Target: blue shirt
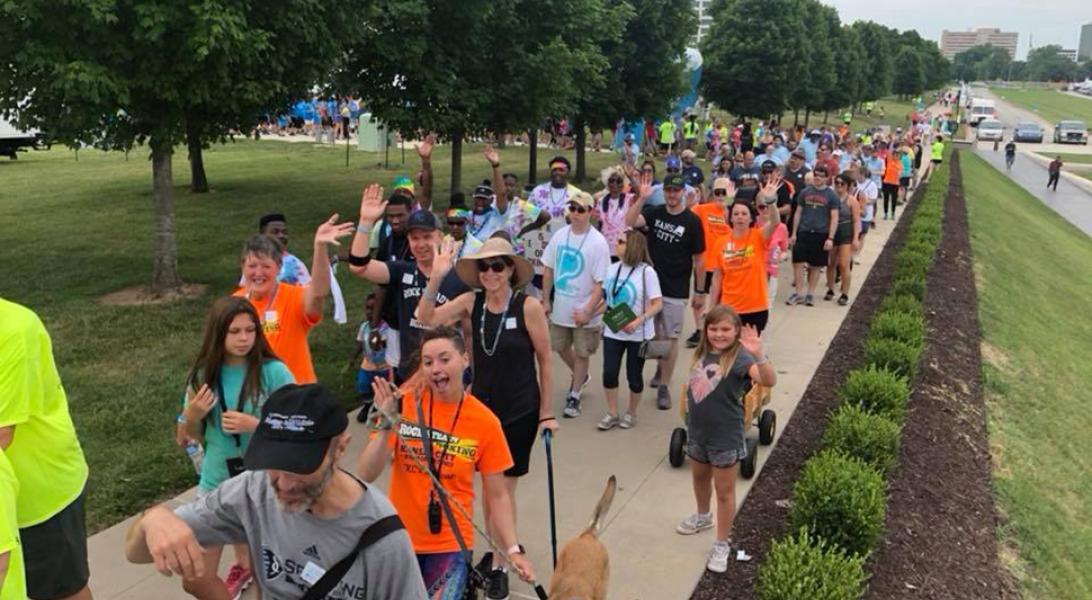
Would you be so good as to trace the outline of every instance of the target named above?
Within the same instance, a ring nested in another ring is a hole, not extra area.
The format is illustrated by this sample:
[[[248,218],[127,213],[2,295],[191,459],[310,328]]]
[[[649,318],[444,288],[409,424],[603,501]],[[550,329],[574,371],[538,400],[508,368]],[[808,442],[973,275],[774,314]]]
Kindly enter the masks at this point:
[[[817,158],[818,147],[818,143],[813,141],[809,138],[805,138],[800,143],[798,147],[805,153],[805,162],[810,165],[814,164]]]
[[[870,157],[862,156],[862,161],[864,165],[870,172],[870,179],[878,186],[882,186],[882,178],[885,168],[885,164],[883,160],[874,154]]]

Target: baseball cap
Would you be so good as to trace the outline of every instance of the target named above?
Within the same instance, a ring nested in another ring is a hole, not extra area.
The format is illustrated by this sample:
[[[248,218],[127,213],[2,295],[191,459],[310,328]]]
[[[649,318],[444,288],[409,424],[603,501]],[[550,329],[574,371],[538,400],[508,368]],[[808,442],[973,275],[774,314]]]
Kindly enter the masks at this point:
[[[280,387],[269,396],[262,408],[259,424],[248,445],[244,458],[244,464],[248,470],[279,470],[303,475],[315,472],[322,464],[331,440],[345,431],[348,425],[348,419],[336,396],[320,384],[290,384]]]
[[[403,191],[408,193],[411,197],[415,196],[415,187],[412,181],[409,177],[403,175],[395,178],[393,184],[393,191]]]
[[[817,129],[812,129],[808,134],[809,138],[811,136],[820,136],[821,132]]]
[[[719,177],[713,181],[713,190],[726,189],[730,187],[731,182],[729,178],[723,177]]]
[[[685,181],[681,174],[670,174],[663,179],[663,189],[681,189],[685,187]]]
[[[624,141],[628,141],[630,142],[635,141],[635,137],[634,134],[630,133],[625,135],[624,140]]]
[[[681,169],[682,164],[680,158],[674,155],[669,155],[666,160],[666,169]]]
[[[594,206],[594,198],[586,192],[582,191],[578,191],[569,195],[568,202],[572,203],[576,203],[586,207],[590,207]]]
[[[791,152],[790,156],[803,159],[807,158],[805,152],[801,149],[796,149]]]
[[[776,170],[777,166],[776,162],[772,160],[764,160],[761,165],[761,169],[763,172],[767,172],[771,171]]]
[[[492,198],[495,194],[493,188],[484,184],[479,185],[474,188],[473,195],[474,198]]]
[[[441,229],[434,214],[429,211],[421,209],[413,212],[409,216],[405,226],[405,231],[419,230],[434,231]]]

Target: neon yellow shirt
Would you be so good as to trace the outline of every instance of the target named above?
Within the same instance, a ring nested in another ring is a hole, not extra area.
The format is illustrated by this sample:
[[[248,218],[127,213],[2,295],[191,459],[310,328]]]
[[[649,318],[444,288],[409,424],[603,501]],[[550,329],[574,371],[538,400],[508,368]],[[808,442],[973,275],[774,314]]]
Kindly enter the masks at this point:
[[[694,139],[698,137],[699,128],[696,122],[687,121],[684,125],[684,137],[687,139]]]
[[[4,451],[0,449],[0,555],[9,554],[7,571],[0,589],[0,600],[25,600],[27,596],[21,544],[16,515],[16,502],[19,486],[10,463],[6,457]]]
[[[15,426],[14,440],[5,452],[22,489],[16,503],[18,527],[24,528],[44,522],[72,503],[84,489],[88,474],[88,468],[69,413],[67,401],[54,360],[49,336],[39,317],[27,308],[0,298],[0,427]]]
[[[675,141],[676,126],[669,118],[668,120],[663,121],[659,127],[660,138],[660,142],[664,144],[673,144]]]
[[[932,144],[931,149],[931,159],[939,161],[943,158],[944,145],[942,141],[937,141]]]

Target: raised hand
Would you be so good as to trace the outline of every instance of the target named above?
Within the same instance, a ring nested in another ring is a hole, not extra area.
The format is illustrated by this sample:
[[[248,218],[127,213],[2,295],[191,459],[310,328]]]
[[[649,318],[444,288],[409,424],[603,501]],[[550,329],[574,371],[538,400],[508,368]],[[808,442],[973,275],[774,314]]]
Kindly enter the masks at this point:
[[[434,254],[433,265],[433,278],[437,277],[441,278],[451,270],[455,262],[460,243],[451,238],[446,238],[440,245],[438,252]]]
[[[382,414],[393,414],[396,418],[399,411],[397,403],[397,396],[401,392],[389,381],[378,377],[373,380],[372,385],[375,405]]]
[[[484,148],[483,154],[486,159],[492,167],[497,167],[500,163],[500,159],[499,154],[492,145],[487,143]]]
[[[735,197],[737,193],[737,189],[734,183],[730,178],[725,177],[719,179],[725,179],[727,182],[727,187],[723,189],[728,193],[725,197],[725,202],[729,203],[733,202]]]
[[[424,139],[417,147],[417,152],[420,158],[424,160],[430,159],[436,139],[435,135],[430,133]]]
[[[352,235],[356,226],[353,222],[336,223],[339,215],[335,213],[326,221],[320,225],[316,231],[314,239],[315,244],[331,244],[336,246],[340,245],[339,239]]]
[[[653,194],[653,175],[649,172],[642,172],[639,179],[639,187],[640,189],[638,195],[639,199],[643,201],[649,199]]]
[[[196,392],[191,389],[187,389],[187,404],[186,409],[190,412],[189,417],[195,420],[203,419],[212,409],[216,401],[213,393],[207,384],[203,384]]]
[[[363,190],[360,207],[360,222],[365,223],[372,224],[379,220],[384,214],[387,204],[383,197],[383,187],[378,184],[372,183]]]
[[[758,357],[763,355],[763,344],[756,328],[752,325],[743,325],[739,338],[740,345],[752,355]]]
[[[778,191],[783,184],[783,175],[778,171],[774,171],[770,177],[761,189],[761,195],[766,198],[776,198]]]

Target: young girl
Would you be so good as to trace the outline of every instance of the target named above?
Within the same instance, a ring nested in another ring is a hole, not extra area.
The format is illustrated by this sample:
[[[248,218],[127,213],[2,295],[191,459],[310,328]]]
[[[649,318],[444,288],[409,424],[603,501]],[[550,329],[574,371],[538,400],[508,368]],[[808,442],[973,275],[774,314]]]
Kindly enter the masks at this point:
[[[676,531],[684,535],[694,534],[713,527],[714,521],[710,506],[710,496],[714,488],[716,492],[716,538],[706,567],[713,572],[725,572],[731,551],[729,538],[735,515],[735,485],[739,461],[746,457],[742,401],[752,382],[772,387],[776,382],[776,373],[765,354],[762,342],[755,327],[742,325],[739,316],[729,306],[719,305],[707,312],[687,387],[688,454],[690,460],[697,511],[677,526]]]
[[[256,430],[261,406],[270,393],[282,386],[294,382],[291,372],[273,353],[264,335],[256,308],[244,297],[225,297],[214,302],[207,319],[201,349],[188,375],[182,413],[179,417],[179,438],[200,442],[204,448],[204,459],[200,474],[199,497],[210,493],[221,483],[242,471],[242,458],[252,433]],[[237,598],[253,578],[246,544],[235,545],[235,562],[230,569],[226,581],[220,580],[217,574],[222,548],[216,547],[205,551],[205,578],[183,581],[184,590],[197,597],[222,597],[226,589],[230,598]]]

